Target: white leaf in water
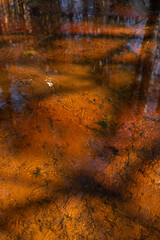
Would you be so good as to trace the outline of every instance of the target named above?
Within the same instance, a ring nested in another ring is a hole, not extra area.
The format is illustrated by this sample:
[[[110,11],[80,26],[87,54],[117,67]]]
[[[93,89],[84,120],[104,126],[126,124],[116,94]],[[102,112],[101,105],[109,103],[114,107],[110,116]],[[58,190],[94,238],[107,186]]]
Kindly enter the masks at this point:
[[[49,81],[46,83],[50,86],[49,87],[53,86],[53,83],[50,81]]]
[[[45,80],[45,81],[49,86],[50,87],[54,86],[53,85],[53,83],[50,79],[52,78],[47,76]]]

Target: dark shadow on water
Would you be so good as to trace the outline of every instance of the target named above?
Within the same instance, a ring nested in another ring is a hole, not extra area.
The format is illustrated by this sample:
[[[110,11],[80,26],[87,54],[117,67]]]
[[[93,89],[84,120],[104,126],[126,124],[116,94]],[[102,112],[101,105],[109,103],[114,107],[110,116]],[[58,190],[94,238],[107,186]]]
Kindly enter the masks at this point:
[[[152,152],[148,152],[148,149],[143,148],[138,152],[143,154],[137,160],[136,165],[128,167],[125,171],[123,176],[123,180],[124,181],[120,180],[118,188],[116,187],[114,191],[110,189],[114,189],[114,185],[108,189],[104,186],[98,182],[93,177],[82,171],[74,173],[74,177],[68,178],[66,184],[63,186],[58,187],[52,182],[41,187],[45,192],[42,197],[38,197],[38,199],[34,199],[34,194],[28,197],[24,204],[18,203],[14,206],[6,207],[1,214],[0,221],[0,228],[2,232],[7,231],[10,236],[14,236],[14,232],[12,229],[10,232],[9,227],[10,223],[14,222],[14,219],[17,214],[24,216],[30,208],[34,209],[44,209],[49,208],[50,205],[55,205],[59,208],[57,204],[58,198],[62,196],[75,196],[80,193],[84,198],[88,195],[90,196],[97,197],[103,201],[105,205],[110,205],[114,208],[115,216],[124,218],[134,223],[139,224],[145,228],[152,234],[154,230],[154,232],[160,233],[159,229],[155,227],[153,222],[149,218],[146,222],[145,217],[143,220],[143,214],[136,217],[134,212],[132,212],[132,209],[126,209],[122,210],[125,205],[126,199],[123,199],[121,192],[123,188],[123,193],[126,185],[132,185],[132,181],[128,180],[133,178],[137,171],[141,171],[143,169],[143,165],[153,164],[155,157],[159,154],[158,149],[159,144],[158,144],[157,140],[153,140]],[[89,213],[90,215],[95,214],[95,209],[91,209]],[[67,203],[67,199],[64,203],[64,208]],[[98,218],[93,221],[101,221]],[[57,210],[61,213],[61,209]],[[106,226],[105,225],[100,227]],[[61,218],[61,216],[58,217]]]
[[[145,143],[150,145],[150,149],[143,146],[138,149],[134,146],[123,150],[130,154],[136,152],[137,158],[134,164],[129,164],[125,166],[125,169],[118,169],[117,174],[115,171],[115,176],[118,180],[118,186],[113,184],[109,187],[97,181],[94,175],[90,174],[90,171],[78,171],[73,173],[65,179],[65,185],[58,186],[52,182],[46,183],[42,186],[41,186],[45,193],[41,196],[34,199],[34,194],[31,194],[26,200],[25,204],[18,203],[14,206],[10,206],[2,209],[2,214],[0,217],[0,228],[1,232],[8,232],[11,237],[17,237],[13,229],[10,229],[10,225],[15,222],[15,216],[22,216],[22,221],[29,209],[47,209],[52,204],[56,204],[60,197],[73,196],[80,194],[84,197],[89,196],[93,197],[97,197],[107,204],[114,205],[116,210],[115,216],[125,218],[137,224],[141,225],[149,231],[151,235],[154,231],[160,234],[160,230],[156,228],[150,217],[146,222],[145,220],[145,216],[141,215],[134,218],[134,209],[122,209],[128,199],[123,197],[123,193],[133,184],[133,180],[137,172],[143,172],[144,167],[150,166],[156,162],[159,155],[159,150],[160,143],[158,138],[154,138],[149,144],[147,138]],[[117,118],[120,116],[125,104],[127,104],[131,101],[131,108],[137,98],[135,97],[130,98],[134,90],[139,91],[139,98],[136,102],[143,102],[144,105],[147,101],[148,89],[151,80],[152,66],[152,56],[142,59],[141,60],[141,55],[137,65],[136,74],[140,74],[142,78],[140,85],[132,85],[130,89],[125,88],[113,93],[115,94],[116,104],[119,102],[119,106],[116,110]],[[45,90],[40,93],[35,93],[29,97],[29,104],[33,105],[48,98],[53,96],[86,91],[90,91],[98,85],[94,77],[93,84],[89,87],[85,87],[77,88],[72,86],[71,88],[62,86],[54,90],[45,91]],[[119,48],[109,52],[108,55],[103,58],[94,61],[97,67],[96,71],[101,70],[100,68],[104,66],[110,57],[115,52],[124,50],[124,46],[120,46]],[[7,102],[8,102],[8,107],[7,111],[5,110],[10,118],[11,122],[10,129],[12,129],[12,114],[14,111],[11,98],[9,95]],[[112,152],[113,159],[111,163],[116,163],[117,159],[116,158],[119,153],[119,149],[108,145],[107,148]],[[96,0],[95,10],[96,14],[100,14],[101,7]],[[6,181],[11,182],[15,180],[10,177],[6,177],[3,173],[1,177]],[[147,31],[142,43],[142,49],[148,39]],[[22,184],[28,184],[25,179],[20,179]],[[102,66],[98,66],[98,61],[102,61]],[[1,122],[8,121],[1,117]],[[155,122],[155,128],[158,129],[156,125],[160,122]],[[36,186],[36,181],[34,180],[32,184]],[[29,109],[32,114],[34,108]],[[70,19],[71,21],[73,16],[70,13]],[[150,24],[150,20],[147,24],[147,28]],[[99,222],[98,216],[95,221]],[[148,69],[148,73],[146,75],[146,68]],[[102,128],[105,124],[101,122]],[[1,109],[1,116],[4,112]],[[88,8],[87,3],[84,8]],[[39,10],[34,9],[34,13]],[[87,13],[84,12],[85,18]],[[116,132],[114,132],[115,137],[116,139]],[[154,36],[151,34],[149,38]],[[18,133],[14,132],[15,136]],[[105,132],[103,128],[103,135]],[[153,121],[156,121],[153,117]],[[121,211],[118,211],[120,207]],[[59,212],[61,214],[60,209]]]

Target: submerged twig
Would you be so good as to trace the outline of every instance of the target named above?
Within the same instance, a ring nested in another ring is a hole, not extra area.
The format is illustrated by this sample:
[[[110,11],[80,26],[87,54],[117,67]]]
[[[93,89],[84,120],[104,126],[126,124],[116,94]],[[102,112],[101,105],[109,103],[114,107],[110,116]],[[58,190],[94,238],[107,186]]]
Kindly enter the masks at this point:
[[[8,132],[8,133],[1,137],[0,138],[0,142],[5,138],[9,136],[10,134],[11,136],[11,132]]]

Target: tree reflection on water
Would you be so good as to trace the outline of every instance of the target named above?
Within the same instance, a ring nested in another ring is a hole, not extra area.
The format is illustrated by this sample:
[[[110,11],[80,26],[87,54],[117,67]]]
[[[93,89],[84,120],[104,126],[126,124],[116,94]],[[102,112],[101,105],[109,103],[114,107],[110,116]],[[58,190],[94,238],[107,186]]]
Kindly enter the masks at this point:
[[[160,239],[159,202],[160,197],[159,184],[160,167],[159,162],[159,139],[160,121],[159,116],[160,102],[159,77],[160,73],[159,54],[159,3],[155,1],[126,1],[68,0],[44,1],[0,0],[0,7],[0,109],[0,148],[1,152],[0,171],[1,194],[0,201],[0,233],[1,239],[110,239],[116,240],[123,239]]]

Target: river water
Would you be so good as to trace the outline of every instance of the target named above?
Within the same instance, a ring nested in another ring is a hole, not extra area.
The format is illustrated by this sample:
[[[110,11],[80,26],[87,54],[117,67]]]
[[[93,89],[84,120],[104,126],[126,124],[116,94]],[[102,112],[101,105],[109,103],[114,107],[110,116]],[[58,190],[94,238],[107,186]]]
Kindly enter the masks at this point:
[[[77,240],[85,239],[90,240],[160,240],[160,166],[159,161],[160,143],[159,139],[160,131],[160,21],[158,5],[150,4],[146,1],[136,1],[74,0],[38,1],[0,0],[0,7],[0,184],[0,239],[27,240]]]

